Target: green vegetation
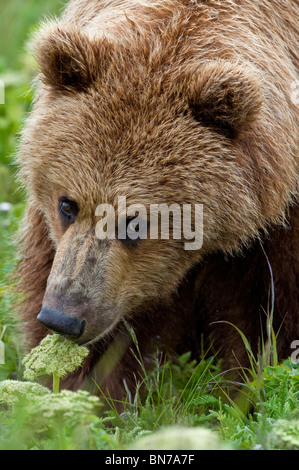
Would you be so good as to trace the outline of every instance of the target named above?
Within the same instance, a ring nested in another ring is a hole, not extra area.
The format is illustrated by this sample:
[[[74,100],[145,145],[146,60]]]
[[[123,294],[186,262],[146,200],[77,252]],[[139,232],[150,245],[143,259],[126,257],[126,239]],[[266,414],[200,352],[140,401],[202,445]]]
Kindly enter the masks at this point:
[[[18,321],[13,314],[15,296],[12,291],[9,276],[17,260],[13,239],[23,212],[25,196],[14,178],[15,172],[14,156],[18,143],[19,133],[31,103],[30,83],[33,76],[33,62],[24,49],[25,40],[43,14],[55,12],[63,3],[54,0],[40,1],[36,0],[4,2],[0,0],[1,8],[0,78],[5,84],[5,105],[0,105],[0,204],[9,202],[10,206],[0,205],[0,449],[139,449],[154,445],[161,446],[166,438],[170,448],[178,448],[177,437],[183,433],[187,447],[191,449],[204,447],[242,449],[299,449],[299,366],[286,359],[282,364],[277,363],[275,335],[271,328],[271,313],[268,322],[268,340],[259,357],[254,357],[246,338],[242,335],[250,360],[250,369],[239,371],[238,384],[221,373],[221,365],[216,357],[205,356],[198,362],[191,359],[190,354],[185,354],[172,360],[157,358],[153,371],[146,375],[134,397],[128,392],[123,414],[117,411],[110,397],[101,396],[100,400],[86,391],[72,392],[59,390],[57,377],[61,374],[56,370],[38,370],[37,365],[33,367],[36,373],[26,376],[30,381],[24,380],[24,368]],[[37,375],[44,372],[54,374],[54,393],[35,381]],[[145,391],[145,400],[141,399],[141,385]],[[132,337],[138,350],[138,344],[132,330]],[[138,356],[141,366],[145,371],[142,359]],[[30,365],[28,356],[24,365]]]
[[[59,390],[59,379],[63,377],[69,372],[74,372],[82,363],[84,358],[89,354],[89,350],[63,338],[57,334],[48,335],[41,341],[39,345],[35,348],[24,358],[23,362],[25,366],[24,377],[27,380],[36,380],[37,377],[44,375],[53,375],[53,391],[58,394]]]
[[[0,449],[56,449],[60,450],[81,449],[107,450],[132,449],[182,450],[209,449],[298,449],[299,435],[299,367],[289,361],[273,366],[268,365],[261,368],[262,356],[257,363],[258,369],[247,371],[248,375],[241,385],[235,399],[231,400],[230,395],[237,384],[227,381],[221,372],[219,362],[214,358],[202,359],[199,363],[192,361],[188,353],[175,359],[161,363],[159,357],[152,372],[146,375],[135,395],[131,396],[129,392],[124,403],[124,412],[119,413],[109,397],[91,395],[86,391],[73,392],[64,390],[59,393],[50,391],[37,383],[24,381],[21,374],[19,380],[3,380],[0,384]],[[46,348],[44,343],[33,351],[24,361],[28,371],[37,364],[36,375],[47,373],[61,375],[70,367],[77,367],[86,353],[77,354],[78,347],[53,335]],[[63,371],[57,357],[67,347],[69,352],[74,348],[75,363],[66,357],[65,363],[66,367]],[[145,401],[140,398],[141,387],[145,388]],[[42,370],[38,367],[40,362],[44,363]],[[35,377],[29,374],[30,380]]]
[[[1,16],[0,20],[1,30],[0,56],[3,68],[13,69],[21,69],[24,63],[25,47],[29,35],[45,17],[52,16],[59,13],[66,3],[66,1],[60,0],[43,0],[43,3],[38,0],[26,0],[26,2],[19,0],[15,0],[8,2],[4,0],[0,0]]]
[[[5,104],[0,104],[0,201],[15,203],[22,201],[23,196],[14,178],[15,170],[13,162],[13,156],[16,150],[20,130],[27,112],[29,111],[32,99],[31,82],[34,76],[34,62],[32,58],[26,51],[26,44],[31,33],[36,29],[39,22],[45,16],[53,15],[63,6],[63,2],[56,0],[49,0],[41,2],[37,0],[14,0],[10,2],[0,0],[1,15],[0,20],[1,35],[0,48],[0,80],[5,84]]]

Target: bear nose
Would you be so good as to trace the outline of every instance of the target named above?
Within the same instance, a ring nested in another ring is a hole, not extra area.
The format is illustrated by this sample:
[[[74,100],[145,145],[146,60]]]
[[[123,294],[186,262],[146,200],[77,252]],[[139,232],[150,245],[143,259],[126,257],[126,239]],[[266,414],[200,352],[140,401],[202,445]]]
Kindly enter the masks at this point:
[[[76,338],[80,337],[83,333],[85,328],[85,321],[79,321],[77,318],[68,316],[57,312],[48,307],[43,307],[38,316],[37,315],[37,320],[47,328],[50,330],[60,334]]]

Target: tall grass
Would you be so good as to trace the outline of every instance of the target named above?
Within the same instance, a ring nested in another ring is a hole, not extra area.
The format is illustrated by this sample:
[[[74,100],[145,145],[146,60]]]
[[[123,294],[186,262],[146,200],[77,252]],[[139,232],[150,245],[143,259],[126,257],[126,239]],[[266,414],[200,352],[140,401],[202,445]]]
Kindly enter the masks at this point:
[[[0,0],[0,28],[1,32],[0,45],[0,80],[5,84],[5,104],[0,104],[0,203],[4,201],[14,203],[23,201],[23,196],[14,178],[15,174],[14,157],[18,142],[18,136],[25,117],[31,106],[32,96],[30,90],[33,77],[34,62],[27,52],[26,43],[31,33],[37,26],[43,15],[56,14],[63,5],[63,1],[53,0],[46,0],[42,2],[38,0],[15,0],[8,2],[4,0]]]
[[[19,70],[23,68],[26,52],[25,45],[29,35],[43,17],[55,14],[57,14],[67,2],[62,0],[31,0],[12,0],[8,2],[5,0],[0,0],[0,9],[1,13],[0,18],[1,37],[0,48],[0,64],[2,69]]]
[[[26,399],[17,403],[12,407],[0,407],[0,448],[53,449],[117,449],[131,448],[138,440],[163,428],[167,429],[171,426],[186,426],[193,430],[203,427],[214,430],[231,449],[275,449],[295,447],[299,434],[295,435],[299,409],[298,389],[299,383],[299,366],[288,361],[275,365],[265,364],[255,357],[255,368],[246,370],[246,376],[239,399],[233,400],[230,395],[231,390],[235,388],[235,383],[227,380],[216,357],[204,358],[199,362],[192,360],[189,353],[171,360],[158,355],[153,369],[150,373],[146,372],[141,356],[136,355],[144,371],[144,377],[140,379],[140,384],[133,397],[128,390],[126,399],[120,403],[123,407],[123,413],[116,410],[113,400],[102,393],[102,406],[95,413],[84,408],[79,401],[87,398],[52,393],[42,400]],[[292,435],[288,434],[285,424],[286,420],[290,420]],[[244,407],[244,396],[246,396],[246,406]],[[131,330],[134,342],[136,337]]]

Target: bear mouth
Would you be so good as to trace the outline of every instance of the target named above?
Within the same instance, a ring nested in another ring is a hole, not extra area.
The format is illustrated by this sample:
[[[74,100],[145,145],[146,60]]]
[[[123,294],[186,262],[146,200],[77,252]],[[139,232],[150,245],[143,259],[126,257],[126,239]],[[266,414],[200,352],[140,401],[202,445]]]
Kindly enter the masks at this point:
[[[76,344],[80,346],[84,345],[92,341],[92,338],[90,338],[85,340],[79,341],[77,341]]]

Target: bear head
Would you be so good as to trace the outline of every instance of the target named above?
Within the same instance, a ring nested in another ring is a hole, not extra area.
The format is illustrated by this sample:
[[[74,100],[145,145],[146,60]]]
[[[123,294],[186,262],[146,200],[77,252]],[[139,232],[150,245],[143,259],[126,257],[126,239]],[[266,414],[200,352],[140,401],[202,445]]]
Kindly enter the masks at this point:
[[[222,58],[203,61],[195,47],[190,49],[190,39],[180,38],[170,30],[154,37],[146,32],[136,32],[134,41],[116,43],[108,38],[92,36],[74,26],[64,27],[53,24],[40,33],[36,42],[37,59],[41,67],[34,108],[26,125],[20,151],[21,175],[29,190],[30,204],[43,215],[55,254],[39,320],[44,325],[81,343],[95,341],[110,331],[118,322],[171,298],[190,269],[202,260],[206,254],[219,250],[228,253],[238,250],[270,222],[279,219],[283,208],[265,203],[267,189],[258,185],[257,156],[251,150],[259,133],[259,117],[262,112],[262,86],[259,72],[249,62]],[[154,232],[150,213],[159,206],[161,212],[156,222],[162,221],[162,206],[169,216],[168,224],[169,236],[151,236]],[[189,230],[183,231],[183,214],[189,222]],[[193,235],[195,241],[197,232],[200,244],[191,249]]]

